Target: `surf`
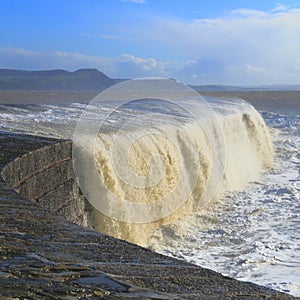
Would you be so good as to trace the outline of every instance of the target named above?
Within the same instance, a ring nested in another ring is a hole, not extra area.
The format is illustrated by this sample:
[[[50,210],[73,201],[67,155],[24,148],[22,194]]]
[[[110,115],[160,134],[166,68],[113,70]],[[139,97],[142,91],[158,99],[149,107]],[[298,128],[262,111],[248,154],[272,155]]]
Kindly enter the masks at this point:
[[[76,128],[73,148],[74,168],[81,189],[94,208],[90,215],[90,223],[94,229],[149,248],[151,238],[157,229],[169,224],[184,223],[194,214],[204,209],[213,202],[220,200],[225,191],[231,191],[245,188],[248,183],[258,179],[263,170],[273,166],[273,149],[268,130],[261,116],[252,106],[241,100],[209,99],[203,102],[193,91],[184,89],[182,95],[176,91],[177,83],[170,81],[170,86],[161,88],[156,97],[149,97],[147,82],[143,86],[142,95],[136,95],[128,102],[128,86],[125,93],[116,93],[106,94],[103,101],[93,103],[83,116],[84,125]],[[95,115],[100,115],[101,125],[93,127]],[[167,101],[164,93],[167,89],[169,97],[172,90],[171,101]],[[125,98],[115,99],[121,94]],[[112,98],[114,110],[110,108]]]

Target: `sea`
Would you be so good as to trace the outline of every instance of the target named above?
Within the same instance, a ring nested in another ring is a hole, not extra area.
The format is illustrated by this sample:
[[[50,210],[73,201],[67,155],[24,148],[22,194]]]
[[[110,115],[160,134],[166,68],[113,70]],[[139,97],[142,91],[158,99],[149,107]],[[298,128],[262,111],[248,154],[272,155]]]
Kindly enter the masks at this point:
[[[276,112],[268,111],[257,111],[243,100],[207,97],[206,100],[211,109],[221,116],[221,124],[224,128],[227,158],[222,174],[226,183],[207,205],[197,206],[193,203],[178,216],[178,212],[173,218],[164,216],[166,222],[160,222],[154,219],[156,225],[149,232],[146,240],[139,241],[135,228],[128,226],[124,229],[114,223],[115,232],[111,234],[140,244],[160,253],[190,262],[216,271],[239,280],[252,282],[300,297],[300,115],[293,111]],[[186,131],[170,129],[165,123],[168,115],[175,117],[178,122],[174,126],[187,126],[190,122],[185,114],[172,107],[168,107],[168,103],[161,103],[152,99],[148,99],[141,104],[137,102],[124,108],[105,125],[104,137],[100,140],[99,169],[109,160],[111,138],[117,127],[119,143],[127,137],[128,131],[147,126],[143,117],[141,123],[132,120],[128,129],[118,125],[121,118],[126,123],[133,116],[154,112],[157,117],[151,137],[133,149],[134,154],[129,160],[140,159],[141,163],[133,165],[135,171],[143,177],[148,164],[140,157],[142,153],[151,154],[150,146],[157,151],[165,146],[164,135],[174,136],[172,144],[165,154],[162,149],[160,154],[167,157],[169,161],[165,168],[169,175],[167,181],[161,183],[159,193],[153,192],[152,187],[141,195],[137,194],[137,187],[130,189],[116,183],[118,179],[115,174],[110,174],[109,182],[114,182],[114,187],[120,195],[134,195],[143,198],[153,197],[152,202],[156,200],[158,194],[168,191],[167,184],[177,179],[179,169],[184,177],[189,177],[189,169],[177,162],[178,154],[171,155],[179,146],[181,152],[187,157],[188,150],[199,151],[202,165],[210,166],[210,151],[203,150],[204,140],[193,148],[187,148],[185,138]],[[0,130],[60,138],[72,138],[78,122],[86,108],[87,103],[69,103],[67,104],[30,104],[0,105]],[[112,165],[106,163],[104,171],[99,171],[107,180],[107,173]],[[199,131],[190,129],[187,131],[197,140]],[[204,174],[202,179],[194,183],[205,185],[208,181]],[[135,235],[133,239],[128,232],[119,233],[115,231],[129,231],[132,229]],[[200,187],[198,193],[193,194],[194,200],[204,192]],[[107,107],[97,107],[101,111],[106,111]],[[101,152],[101,147],[107,151]]]

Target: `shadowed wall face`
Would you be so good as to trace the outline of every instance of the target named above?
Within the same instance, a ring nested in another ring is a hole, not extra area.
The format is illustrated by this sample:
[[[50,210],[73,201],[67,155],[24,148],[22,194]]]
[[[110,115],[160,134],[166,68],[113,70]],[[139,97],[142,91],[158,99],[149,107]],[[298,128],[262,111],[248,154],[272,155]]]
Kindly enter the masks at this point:
[[[27,153],[17,158],[5,166],[1,174],[6,182],[11,186],[23,197],[37,203],[52,212],[64,216],[70,220],[80,225],[89,226],[88,213],[91,208],[89,204],[82,195],[74,177],[72,162],[72,146],[71,141],[65,141],[38,149]]]

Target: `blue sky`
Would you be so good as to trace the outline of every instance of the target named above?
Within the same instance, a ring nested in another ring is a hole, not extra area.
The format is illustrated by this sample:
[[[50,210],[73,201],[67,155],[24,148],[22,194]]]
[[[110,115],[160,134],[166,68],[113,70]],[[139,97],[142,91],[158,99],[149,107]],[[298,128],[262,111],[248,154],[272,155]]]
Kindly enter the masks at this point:
[[[96,68],[114,78],[132,78],[150,76],[171,77],[190,84],[220,84],[245,85],[268,84],[300,84],[300,3],[296,0],[292,1],[250,0],[203,1],[155,0],[43,0],[1,0],[0,18],[0,68],[7,68],[37,70],[42,69],[66,69],[70,71],[85,67]]]

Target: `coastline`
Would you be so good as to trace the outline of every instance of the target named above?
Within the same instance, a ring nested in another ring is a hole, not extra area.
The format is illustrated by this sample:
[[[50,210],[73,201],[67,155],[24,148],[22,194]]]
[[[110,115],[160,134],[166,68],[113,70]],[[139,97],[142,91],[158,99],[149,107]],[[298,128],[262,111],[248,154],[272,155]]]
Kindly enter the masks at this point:
[[[74,178],[71,161],[71,142],[33,136],[0,132],[1,147],[0,162],[0,170],[6,182],[0,178],[0,198],[2,226],[0,240],[1,271],[0,276],[1,296],[10,297],[22,297],[39,299],[76,299],[83,297],[90,299],[175,299],[294,299],[293,296],[282,293],[248,282],[242,282],[223,276],[219,273],[178,260],[158,254],[142,247],[117,239],[76,224],[57,214],[68,215],[74,209],[79,216],[88,211],[80,191],[74,191]],[[66,202],[71,194],[66,192],[60,200],[61,192],[72,188],[72,195],[78,195],[71,201]],[[73,218],[73,222],[86,225],[84,219]],[[13,190],[18,190],[33,201],[26,200]],[[55,207],[61,208],[55,215]],[[51,205],[43,209],[46,203]]]

